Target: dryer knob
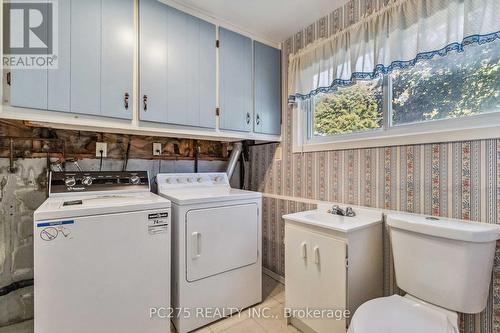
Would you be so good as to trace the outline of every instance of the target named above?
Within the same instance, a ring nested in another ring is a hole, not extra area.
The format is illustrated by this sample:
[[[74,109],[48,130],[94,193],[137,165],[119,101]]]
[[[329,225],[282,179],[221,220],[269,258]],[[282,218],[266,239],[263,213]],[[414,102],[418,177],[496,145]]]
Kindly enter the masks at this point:
[[[65,180],[65,185],[69,187],[72,187],[76,185],[76,181],[75,177],[67,177]]]

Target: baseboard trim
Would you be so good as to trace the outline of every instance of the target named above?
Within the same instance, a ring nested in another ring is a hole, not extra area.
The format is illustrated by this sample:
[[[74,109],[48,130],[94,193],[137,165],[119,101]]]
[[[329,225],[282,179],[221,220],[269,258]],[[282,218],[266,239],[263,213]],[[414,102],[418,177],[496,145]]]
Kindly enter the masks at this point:
[[[266,275],[275,280],[283,284],[285,284],[285,278],[274,272],[264,267],[262,267],[262,272]]]

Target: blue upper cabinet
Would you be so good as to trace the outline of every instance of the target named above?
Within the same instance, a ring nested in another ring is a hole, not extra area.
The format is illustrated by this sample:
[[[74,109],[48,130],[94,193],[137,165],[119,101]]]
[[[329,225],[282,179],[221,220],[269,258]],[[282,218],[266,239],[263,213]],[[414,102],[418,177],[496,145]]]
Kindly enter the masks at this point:
[[[43,109],[47,109],[47,69],[11,69],[11,76],[10,102],[12,106],[30,108]],[[17,11],[12,13],[11,20],[21,22],[23,19],[23,11]],[[46,37],[48,32],[46,27],[37,32],[40,34],[43,40],[47,40]],[[44,13],[44,17],[46,17],[46,13]]]
[[[258,42],[254,42],[254,89],[255,93],[254,132],[264,134],[279,135],[281,131],[281,51],[272,47],[263,44]]]
[[[241,35],[220,27],[219,32],[220,49],[219,47],[220,75],[220,128],[226,130],[243,131],[248,132],[252,130],[253,115],[252,60],[252,42],[250,38]]]
[[[55,111],[68,112],[128,119],[132,119],[132,99],[134,52],[134,0],[59,0],[57,13],[58,17],[57,41],[58,45],[57,53],[58,61],[57,67],[46,70],[27,70],[13,72],[11,95],[11,105]]]
[[[105,116],[128,119],[132,119],[134,100],[133,91],[134,47],[135,40],[134,19],[134,0],[102,0],[101,27],[101,79],[100,88],[101,92],[100,101],[101,114]]]
[[[71,88],[71,112],[83,114],[97,115],[101,115],[100,103],[101,89],[100,91],[101,82],[100,78],[101,70],[101,0],[87,0],[83,1],[71,0],[71,80],[70,84]]]
[[[214,128],[216,123],[215,113],[216,103],[216,50],[215,46],[216,32],[214,25],[163,4],[155,0],[140,0],[140,96],[141,100],[140,113],[140,120],[198,127]]]

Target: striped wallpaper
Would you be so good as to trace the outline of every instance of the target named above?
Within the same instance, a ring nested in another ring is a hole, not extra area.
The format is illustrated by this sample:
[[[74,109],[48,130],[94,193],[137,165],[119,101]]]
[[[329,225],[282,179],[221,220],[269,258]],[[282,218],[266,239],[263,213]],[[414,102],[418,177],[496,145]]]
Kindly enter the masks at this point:
[[[315,201],[335,202],[430,215],[449,217],[500,224],[500,139],[444,143],[305,153],[292,153],[292,110],[285,107],[283,113],[283,140],[281,144],[270,144],[251,147],[250,156],[250,188],[264,193],[263,210],[263,263],[266,268],[280,275],[284,275],[284,224],[281,215],[315,208]],[[325,16],[286,40],[284,44],[283,59],[286,68],[288,56],[318,38],[327,36],[355,22],[361,17],[386,4],[390,0],[351,0],[344,6]],[[467,333],[489,333],[500,332],[500,250],[497,250],[492,285],[487,308],[481,315],[461,315],[461,331]],[[384,286],[386,296],[399,292],[395,284],[389,240],[385,237]],[[279,145],[283,152],[277,157],[276,150]]]

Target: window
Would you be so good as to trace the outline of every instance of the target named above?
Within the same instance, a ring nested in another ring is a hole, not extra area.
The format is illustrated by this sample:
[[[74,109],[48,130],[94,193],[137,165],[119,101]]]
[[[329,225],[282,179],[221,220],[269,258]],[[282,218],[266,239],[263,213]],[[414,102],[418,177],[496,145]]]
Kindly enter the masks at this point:
[[[417,63],[415,67],[404,70],[398,70],[391,73],[393,99],[392,100],[392,124],[396,125],[470,116],[490,112],[500,111],[500,60],[499,43],[494,42],[479,46],[471,46],[466,48],[464,53],[452,53],[445,57]]]
[[[383,81],[381,78],[370,81],[361,81],[352,86],[341,88],[337,91],[332,93],[322,94],[315,97],[315,107],[313,119],[313,132],[315,136],[325,136],[366,131],[382,128],[382,85]]]
[[[369,81],[358,81],[352,86],[338,88],[335,92],[316,95],[312,101],[302,103],[300,108],[307,110],[305,119],[307,132],[304,136],[303,146],[320,144],[322,151],[326,143],[335,144],[338,149],[354,147],[348,141],[359,142],[355,147],[443,141],[452,141],[465,138],[452,137],[454,131],[466,131],[500,124],[500,40],[482,45],[473,45],[465,46],[464,52],[451,52],[446,57],[435,56],[432,60],[419,61],[415,66],[394,70],[388,75]],[[418,140],[406,139],[411,137],[416,138],[417,134],[421,135]],[[395,136],[402,138],[396,142],[392,140]],[[448,132],[449,138],[444,137],[444,132]]]

